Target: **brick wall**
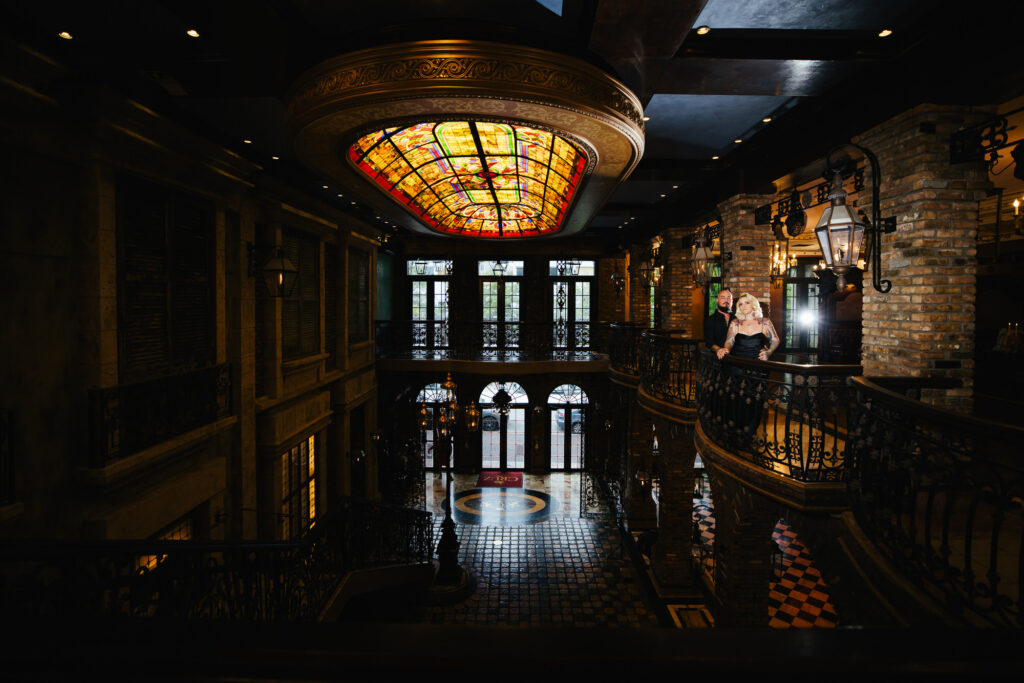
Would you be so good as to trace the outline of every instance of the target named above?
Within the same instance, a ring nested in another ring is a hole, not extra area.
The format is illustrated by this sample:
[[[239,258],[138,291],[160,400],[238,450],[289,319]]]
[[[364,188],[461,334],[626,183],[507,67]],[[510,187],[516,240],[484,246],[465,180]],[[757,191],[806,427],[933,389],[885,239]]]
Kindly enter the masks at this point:
[[[666,329],[681,330],[690,335],[701,332],[693,329],[693,317],[691,309],[693,304],[693,285],[691,269],[691,249],[682,247],[683,237],[692,233],[692,229],[679,227],[668,229],[662,232],[661,262],[665,266],[659,294],[662,307],[662,327]]]
[[[722,218],[724,240],[723,251],[732,253],[732,260],[724,262],[724,285],[732,288],[734,298],[747,291],[758,299],[767,313],[770,302],[770,258],[773,241],[772,233],[767,225],[754,225],[754,212],[756,208],[771,201],[772,195],[741,194],[735,196],[717,205]]]
[[[612,283],[611,276],[616,273],[622,276],[626,275],[625,258],[601,258],[597,263],[597,302],[596,320],[617,322],[626,320],[626,291],[624,286],[621,292],[616,292]]]
[[[922,397],[933,403],[968,412],[972,405],[976,280],[977,263],[976,248],[978,204],[988,183],[983,163],[949,164],[949,136],[959,128],[989,117],[992,112],[978,108],[920,105],[868,131],[853,141],[872,150],[878,158],[881,178],[881,213],[897,218],[898,232],[882,237],[882,278],[892,280],[892,289],[886,294],[877,293],[869,284],[870,272],[865,276],[862,355],[865,375],[943,376],[963,380],[963,388]]]
[[[649,248],[651,244],[645,243],[630,246],[630,269],[629,276],[630,282],[629,293],[630,321],[650,326],[651,322],[649,286],[640,275],[640,266],[649,259]]]

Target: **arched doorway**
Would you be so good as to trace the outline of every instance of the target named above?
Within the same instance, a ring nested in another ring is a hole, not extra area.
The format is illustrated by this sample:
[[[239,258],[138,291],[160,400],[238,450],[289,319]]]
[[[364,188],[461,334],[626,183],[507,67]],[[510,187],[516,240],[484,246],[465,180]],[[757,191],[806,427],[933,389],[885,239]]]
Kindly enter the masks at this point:
[[[526,418],[528,398],[524,389],[516,382],[492,382],[485,387],[481,393],[478,402],[482,413],[480,429],[481,439],[481,468],[489,470],[510,470],[523,469],[525,465],[526,439]]]
[[[547,402],[550,410],[549,425],[550,437],[549,466],[551,470],[581,470],[584,466],[585,417],[588,398],[585,392],[577,385],[566,384],[556,387],[550,394]]]
[[[419,393],[416,400],[418,405],[425,405],[432,416],[430,428],[422,431],[422,450],[425,469],[441,469],[444,465],[441,459],[435,457],[436,434],[433,427],[437,422],[441,405],[447,396],[439,383],[432,383],[425,386]]]

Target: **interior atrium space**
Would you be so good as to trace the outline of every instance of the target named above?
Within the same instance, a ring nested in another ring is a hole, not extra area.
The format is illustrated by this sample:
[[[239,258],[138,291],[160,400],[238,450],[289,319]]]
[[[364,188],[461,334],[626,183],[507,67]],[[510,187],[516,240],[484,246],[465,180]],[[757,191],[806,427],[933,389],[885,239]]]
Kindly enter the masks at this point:
[[[327,0],[0,0],[0,496],[0,608],[14,626],[4,674],[29,679],[151,675],[171,679],[324,680],[396,672],[689,674],[743,671],[968,674],[1024,672],[1020,643],[1024,540],[1024,67],[1019,52],[1022,3],[950,0],[648,0],[395,0],[379,3]]]

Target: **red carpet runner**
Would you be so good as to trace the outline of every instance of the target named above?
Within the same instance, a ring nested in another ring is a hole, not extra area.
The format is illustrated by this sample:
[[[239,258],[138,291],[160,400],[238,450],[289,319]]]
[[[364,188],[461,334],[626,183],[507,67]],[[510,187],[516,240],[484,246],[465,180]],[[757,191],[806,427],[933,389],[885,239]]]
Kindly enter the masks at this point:
[[[477,484],[478,487],[493,487],[516,488],[521,488],[523,484],[523,472],[481,471]]]

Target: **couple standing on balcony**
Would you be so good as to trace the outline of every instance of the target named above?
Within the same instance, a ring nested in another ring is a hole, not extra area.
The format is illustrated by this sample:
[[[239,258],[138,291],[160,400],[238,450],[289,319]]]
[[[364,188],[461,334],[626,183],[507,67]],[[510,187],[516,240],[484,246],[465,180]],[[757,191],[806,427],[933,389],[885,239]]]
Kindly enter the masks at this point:
[[[731,315],[732,294],[730,289],[726,288],[717,293],[717,311],[707,318],[704,328],[705,343],[720,359],[731,353],[739,357],[763,360],[767,360],[778,346],[780,341],[770,320],[763,316],[760,304],[753,296],[747,293],[741,294],[737,301],[735,315]]]
[[[736,303],[735,315],[730,314],[732,295],[730,289],[724,289],[717,294],[717,311],[706,320],[704,329],[706,345],[721,359],[728,354],[743,358],[766,360],[778,346],[780,341],[770,320],[763,316],[759,301],[748,293],[741,294]],[[731,381],[733,402],[726,410],[729,422],[740,427],[747,439],[753,437],[761,420],[766,388],[765,381],[768,376],[766,372],[729,365],[724,368],[724,375],[739,378],[753,378],[760,381]]]

